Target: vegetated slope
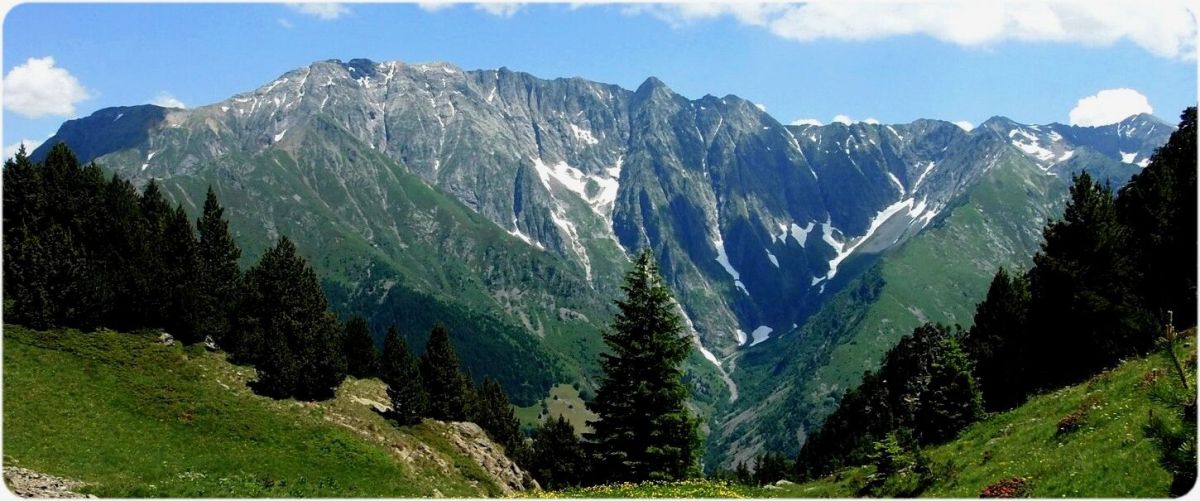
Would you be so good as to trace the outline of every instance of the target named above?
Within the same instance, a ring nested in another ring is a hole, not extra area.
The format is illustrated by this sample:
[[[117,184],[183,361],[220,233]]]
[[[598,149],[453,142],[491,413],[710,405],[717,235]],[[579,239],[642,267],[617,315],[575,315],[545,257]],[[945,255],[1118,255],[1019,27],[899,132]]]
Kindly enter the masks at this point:
[[[85,492],[105,497],[231,497],[264,496],[373,497],[494,496],[504,492],[494,479],[452,444],[453,426],[431,421],[410,428],[396,429],[365,404],[387,401],[377,380],[346,381],[335,400],[316,403],[269,399],[252,394],[244,385],[254,369],[229,365],[220,354],[204,352],[200,347],[161,346],[151,334],[126,334],[107,331],[84,333],[72,330],[34,331],[7,324],[4,329],[4,462],[86,482]]]
[[[1016,409],[993,415],[967,428],[953,441],[923,450],[931,464],[934,477],[932,484],[919,495],[930,497],[978,497],[986,486],[1019,476],[1028,487],[1030,497],[1168,497],[1172,478],[1158,463],[1158,451],[1143,430],[1150,412],[1168,412],[1154,407],[1148,395],[1149,382],[1158,377],[1173,377],[1170,362],[1163,352],[1156,352],[1148,357],[1132,359],[1085,382],[1036,396]],[[790,497],[852,497],[857,495],[875,467],[870,465],[846,469],[824,479],[787,487],[779,494]],[[1187,370],[1195,372],[1196,341],[1193,332],[1179,348],[1181,358],[1188,360]],[[1082,415],[1082,425],[1073,431],[1059,433],[1059,423],[1070,414]]]

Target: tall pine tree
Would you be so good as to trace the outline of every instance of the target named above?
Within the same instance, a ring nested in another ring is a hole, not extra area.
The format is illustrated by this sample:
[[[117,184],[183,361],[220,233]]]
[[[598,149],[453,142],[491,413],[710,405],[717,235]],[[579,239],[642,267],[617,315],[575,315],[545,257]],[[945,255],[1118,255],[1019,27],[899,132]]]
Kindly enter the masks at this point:
[[[281,237],[276,245],[266,251],[260,262],[247,272],[242,313],[239,317],[242,334],[253,341],[242,346],[255,351],[246,354],[255,364],[259,374],[254,389],[266,395],[279,398],[293,397],[304,400],[330,399],[345,375],[345,360],[341,348],[341,330],[332,314],[326,311],[327,303],[315,272],[287,237]]]
[[[200,320],[196,335],[201,338],[210,337],[217,341],[228,351],[237,351],[236,339],[228,334],[233,330],[231,322],[239,300],[242,276],[237,262],[242,254],[229,231],[228,221],[223,216],[224,210],[219,203],[211,185],[207,192],[202,214],[196,224],[199,237],[197,249],[198,262],[197,283],[197,316]]]
[[[698,449],[696,421],[684,406],[689,392],[683,382],[681,365],[691,351],[691,342],[683,331],[675,303],[668,288],[664,285],[649,251],[643,250],[626,276],[622,288],[626,296],[615,303],[619,310],[612,327],[603,337],[610,352],[602,354],[601,365],[605,374],[591,406],[600,419],[591,423],[594,431],[586,437],[594,444],[599,479],[606,481],[633,481],[681,479],[693,473]]]
[[[392,407],[391,415],[400,425],[410,425],[419,423],[428,413],[429,400],[416,359],[409,350],[404,340],[393,325],[389,327],[385,338],[381,357],[379,375],[381,380],[389,386],[387,391]]]
[[[1175,327],[1185,328],[1196,324],[1197,277],[1197,185],[1196,107],[1191,107],[1183,112],[1179,126],[1165,145],[1155,153],[1147,167],[1137,174],[1121,190],[1116,202],[1118,218],[1129,228],[1126,252],[1136,257],[1142,274],[1138,289],[1159,324],[1167,320],[1167,311],[1173,311]]]
[[[347,374],[361,379],[378,376],[379,372],[379,356],[366,321],[363,317],[356,315],[344,324],[343,348],[347,361]]]
[[[188,344],[203,340],[196,335],[201,320],[197,315],[198,298],[197,285],[198,262],[197,244],[191,223],[181,204],[171,213],[164,229],[160,253],[164,271],[164,288],[167,292],[166,314],[162,326],[183,342]]]
[[[445,421],[464,421],[469,419],[472,402],[472,390],[470,382],[460,369],[458,358],[451,343],[448,332],[442,324],[438,323],[432,330],[424,351],[419,361],[420,373],[429,398],[429,418]]]
[[[1026,320],[1030,306],[1030,299],[1026,277],[1022,274],[1011,275],[1003,268],[999,268],[988,290],[985,300],[977,305],[972,327],[962,341],[962,347],[974,363],[977,382],[983,395],[985,406],[992,411],[1009,409],[1023,402],[1033,383],[1028,378],[1030,352],[1037,349],[1038,339],[1030,336]]]
[[[1034,258],[1034,266],[1029,273],[1031,298],[1030,326],[1041,341],[1033,354],[1033,366],[1040,372],[1036,377],[1048,387],[1078,380],[1110,365],[1123,356],[1144,351],[1154,342],[1153,326],[1135,289],[1136,277],[1133,258],[1125,249],[1127,229],[1118,222],[1111,189],[1096,182],[1085,172],[1075,178],[1070,190],[1071,197],[1061,219],[1045,226],[1043,248]]]
[[[485,378],[480,388],[478,397],[471,420],[484,429],[493,440],[505,448],[506,455],[518,463],[524,465],[527,459],[524,441],[520,433],[520,425],[515,415],[513,407],[500,384],[491,378]]]

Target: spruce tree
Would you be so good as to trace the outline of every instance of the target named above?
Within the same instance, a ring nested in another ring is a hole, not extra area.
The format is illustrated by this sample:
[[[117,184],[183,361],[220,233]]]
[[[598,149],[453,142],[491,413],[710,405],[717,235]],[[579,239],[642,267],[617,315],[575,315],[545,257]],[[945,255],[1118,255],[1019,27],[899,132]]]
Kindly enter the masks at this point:
[[[171,278],[164,260],[166,244],[164,234],[169,220],[173,212],[168,202],[164,197],[157,181],[152,179],[144,188],[139,203],[143,224],[145,228],[143,238],[137,242],[136,254],[140,265],[128,272],[134,273],[137,295],[132,303],[139,308],[138,315],[142,318],[141,326],[166,327],[171,293]]]
[[[432,330],[424,351],[419,360],[419,369],[429,400],[429,418],[445,421],[464,421],[469,419],[469,413],[472,402],[472,390],[470,382],[460,369],[459,361],[450,340],[448,332],[442,324],[438,322]]]
[[[212,337],[228,351],[237,351],[236,338],[230,336],[232,329],[231,321],[239,300],[242,277],[237,263],[242,253],[230,234],[227,220],[223,216],[224,210],[220,205],[211,186],[207,192],[202,214],[196,224],[199,237],[198,243],[197,316],[200,320],[197,332],[198,338]]]
[[[1097,183],[1085,172],[1075,178],[1070,190],[1071,197],[1061,219],[1046,225],[1042,250],[1034,258],[1034,266],[1029,273],[1031,300],[1030,324],[1041,341],[1031,363],[1041,374],[1036,376],[1043,386],[1050,387],[1078,380],[1109,366],[1123,356],[1146,351],[1154,341],[1153,326],[1135,289],[1136,277],[1133,258],[1126,250],[1127,229],[1118,222],[1111,190]]]
[[[740,461],[737,465],[735,472],[735,480],[738,484],[745,485],[751,485],[753,482],[753,477],[746,464],[745,461]]]
[[[553,419],[549,418],[535,431],[532,444],[532,448],[528,468],[543,489],[554,490],[580,485],[587,474],[587,455],[583,445],[570,423],[564,417],[560,416]]]
[[[388,395],[392,406],[391,417],[402,425],[411,425],[419,423],[428,413],[428,397],[416,359],[409,350],[404,340],[393,325],[389,327],[384,342],[379,371],[380,378],[388,387]]]
[[[493,440],[504,447],[509,458],[521,464],[525,462],[524,442],[520,433],[520,426],[508,398],[500,384],[491,378],[485,378],[481,386],[473,415],[471,420],[484,429]]]
[[[376,348],[365,319],[359,315],[355,315],[344,325],[343,348],[347,361],[347,374],[360,379],[374,377],[379,375],[379,354]]]
[[[190,344],[203,340],[196,335],[201,320],[197,315],[198,300],[197,281],[198,265],[197,244],[191,223],[183,207],[179,204],[172,213],[164,229],[160,258],[165,270],[165,280],[164,289],[168,292],[165,316],[163,326],[183,343]]]
[[[1167,318],[1167,311],[1174,311],[1175,327],[1185,328],[1196,324],[1197,228],[1196,196],[1197,148],[1196,107],[1191,107],[1182,112],[1180,126],[1152,157],[1148,166],[1137,174],[1121,190],[1116,202],[1118,218],[1129,228],[1126,252],[1136,258],[1141,275],[1138,285],[1138,292],[1147,299],[1147,304],[1159,324]]]
[[[594,430],[586,437],[594,444],[599,477],[605,481],[671,480],[687,477],[693,472],[698,446],[696,421],[684,406],[689,392],[683,382],[681,365],[691,351],[691,343],[684,333],[674,300],[661,278],[649,252],[644,249],[626,276],[622,288],[626,296],[616,302],[618,312],[610,331],[603,333],[609,352],[602,354],[601,365],[605,373],[591,407],[600,418],[591,424]]]
[[[262,394],[278,398],[292,397],[304,400],[330,399],[345,375],[345,360],[341,348],[341,330],[332,314],[326,311],[326,299],[314,271],[287,237],[280,237],[278,243],[266,251],[260,262],[246,272],[245,299],[239,321],[245,335],[256,342],[245,347],[256,351],[245,354],[255,363],[259,375],[254,388]]]
[[[962,347],[974,363],[976,377],[987,409],[995,411],[1012,408],[1024,401],[1025,396],[1031,388],[1031,381],[1027,381],[1028,366],[1030,354],[1038,348],[1038,340],[1028,335],[1027,319],[1030,302],[1027,282],[1024,274],[1010,275],[1004,268],[1000,268],[995,275],[984,300],[977,305],[972,326],[962,341]]]

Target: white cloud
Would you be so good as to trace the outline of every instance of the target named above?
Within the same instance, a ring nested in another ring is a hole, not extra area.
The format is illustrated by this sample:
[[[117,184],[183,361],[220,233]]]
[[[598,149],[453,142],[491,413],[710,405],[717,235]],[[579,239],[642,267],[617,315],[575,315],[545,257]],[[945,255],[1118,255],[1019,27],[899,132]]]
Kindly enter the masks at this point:
[[[974,129],[974,124],[968,121],[964,120],[956,121],[952,122],[953,123],[961,128],[966,131],[970,131]]]
[[[27,154],[31,153],[44,141],[37,141],[29,139],[23,139],[19,142],[11,145],[7,145],[3,147],[3,155],[4,161],[13,157],[18,151],[20,146],[24,144]]]
[[[180,100],[169,93],[161,90],[151,101],[151,104],[164,107],[173,108],[186,108],[186,105]]]
[[[852,124],[854,121],[848,116],[843,114],[839,114],[834,117],[831,122],[835,123],[839,123],[847,125]]]
[[[789,124],[794,126],[807,125],[821,126],[824,124],[821,121],[813,118],[803,118],[794,120]]]
[[[350,9],[344,5],[339,3],[318,3],[309,2],[305,3],[290,3],[286,6],[301,14],[312,16],[324,21],[334,20],[351,13]]]
[[[11,69],[4,79],[4,107],[16,113],[29,118],[39,118],[44,116],[53,115],[70,118],[75,116],[75,105],[91,97],[90,93],[77,78],[64,68],[56,67],[53,57],[48,56],[41,58],[29,58],[26,62]]]
[[[622,10],[628,14],[648,13],[675,26],[729,15],[744,24],[761,27],[780,37],[799,41],[828,40],[865,41],[905,35],[923,35],[945,42],[970,47],[985,46],[1007,41],[1076,43],[1091,46],[1104,46],[1127,40],[1162,58],[1195,59],[1197,27],[1196,15],[1187,0],[1157,0],[1152,4],[1123,0],[1012,0],[1004,2],[937,0],[906,2],[868,0],[844,2],[819,1],[798,5],[774,4],[698,4],[688,3],[633,6]]]
[[[474,5],[476,9],[498,17],[510,18],[523,9],[524,4],[520,3],[513,3],[492,2],[488,3],[478,3]]]
[[[287,19],[283,18],[278,18],[277,23],[282,27],[286,29],[292,29],[294,26],[292,22]]]
[[[1101,90],[1097,94],[1085,97],[1079,100],[1077,104],[1069,113],[1069,123],[1073,125],[1086,126],[1106,125],[1118,122],[1129,116],[1140,113],[1152,113],[1153,110],[1147,98],[1136,90],[1127,88]]]

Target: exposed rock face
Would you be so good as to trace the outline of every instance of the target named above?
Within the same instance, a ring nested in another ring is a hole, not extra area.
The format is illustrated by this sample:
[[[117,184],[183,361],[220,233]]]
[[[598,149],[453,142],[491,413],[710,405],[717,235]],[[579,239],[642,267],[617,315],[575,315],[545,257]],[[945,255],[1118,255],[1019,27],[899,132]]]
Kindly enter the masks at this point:
[[[42,498],[91,498],[95,495],[85,495],[73,491],[83,486],[83,482],[41,473],[15,466],[5,465],[3,468],[6,487],[14,494],[21,497]]]
[[[503,448],[491,440],[478,425],[468,422],[447,423],[446,436],[452,445],[479,465],[495,482],[503,491],[506,496],[529,489],[541,488],[531,476],[505,455]]]

